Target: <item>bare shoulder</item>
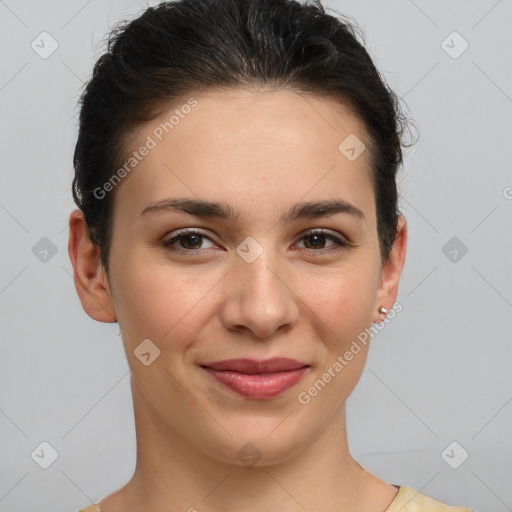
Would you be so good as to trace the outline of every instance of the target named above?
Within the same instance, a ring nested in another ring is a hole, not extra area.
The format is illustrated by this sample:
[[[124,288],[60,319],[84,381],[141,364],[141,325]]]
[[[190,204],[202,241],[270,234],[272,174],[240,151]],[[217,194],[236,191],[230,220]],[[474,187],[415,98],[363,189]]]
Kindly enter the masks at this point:
[[[359,509],[366,512],[385,511],[387,512],[387,508],[393,501],[396,497],[399,491],[397,487],[379,478],[363,469],[361,484],[361,496],[359,505]]]

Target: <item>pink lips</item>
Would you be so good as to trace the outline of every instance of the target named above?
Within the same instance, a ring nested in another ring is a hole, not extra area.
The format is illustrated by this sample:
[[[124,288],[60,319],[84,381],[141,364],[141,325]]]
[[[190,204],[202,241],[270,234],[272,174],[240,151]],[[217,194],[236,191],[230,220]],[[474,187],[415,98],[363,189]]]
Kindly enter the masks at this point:
[[[299,382],[307,371],[308,365],[299,361],[287,358],[275,358],[261,361],[247,359],[236,359],[200,364],[204,369],[218,381],[230,389],[247,398],[260,399],[272,398],[279,395]]]

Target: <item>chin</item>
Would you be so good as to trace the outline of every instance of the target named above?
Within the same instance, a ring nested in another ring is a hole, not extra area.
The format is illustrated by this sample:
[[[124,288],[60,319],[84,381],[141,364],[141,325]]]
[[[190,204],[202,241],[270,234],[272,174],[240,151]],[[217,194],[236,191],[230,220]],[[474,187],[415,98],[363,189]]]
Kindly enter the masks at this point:
[[[234,437],[224,436],[222,442],[212,440],[210,447],[215,446],[215,453],[209,453],[210,457],[222,462],[241,467],[261,467],[277,465],[288,461],[308,445],[308,440],[302,436],[296,438],[297,429],[290,429],[291,424],[285,425],[291,418],[284,421],[285,416],[278,418],[252,419],[249,423],[239,422],[237,427],[226,428]]]

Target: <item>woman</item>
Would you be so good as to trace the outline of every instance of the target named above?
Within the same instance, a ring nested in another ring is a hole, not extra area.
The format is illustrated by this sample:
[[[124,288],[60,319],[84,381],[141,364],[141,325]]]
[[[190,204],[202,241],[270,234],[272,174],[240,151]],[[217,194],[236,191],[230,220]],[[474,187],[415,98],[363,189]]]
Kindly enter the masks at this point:
[[[75,149],[73,195],[79,208],[70,215],[69,253],[73,265],[76,288],[86,313],[97,321],[119,323],[130,368],[137,441],[137,465],[129,483],[81,512],[276,510],[367,512],[468,510],[445,505],[408,487],[390,484],[367,472],[352,458],[347,444],[345,402],[362,374],[369,346],[363,334],[374,324],[380,326],[399,310],[396,300],[406,250],[407,224],[397,207],[396,171],[402,162],[401,141],[403,122],[394,93],[385,85],[350,25],[326,14],[319,2],[309,5],[287,0],[182,0],[147,9],[139,18],[116,29],[82,96],[79,138]]]

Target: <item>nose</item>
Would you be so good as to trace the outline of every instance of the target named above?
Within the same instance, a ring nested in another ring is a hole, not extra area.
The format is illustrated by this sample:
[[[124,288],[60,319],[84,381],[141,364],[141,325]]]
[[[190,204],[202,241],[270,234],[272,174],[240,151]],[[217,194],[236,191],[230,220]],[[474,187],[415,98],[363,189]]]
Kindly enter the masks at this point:
[[[253,337],[264,339],[269,337],[279,330],[283,331],[289,328],[297,322],[299,317],[298,298],[293,289],[293,284],[289,273],[283,272],[283,265],[278,262],[276,258],[271,258],[267,256],[268,251],[264,250],[262,254],[252,263],[248,263],[241,258],[237,256],[234,263],[234,267],[230,273],[224,289],[225,297],[221,312],[222,324],[229,330],[242,332],[249,331]]]

